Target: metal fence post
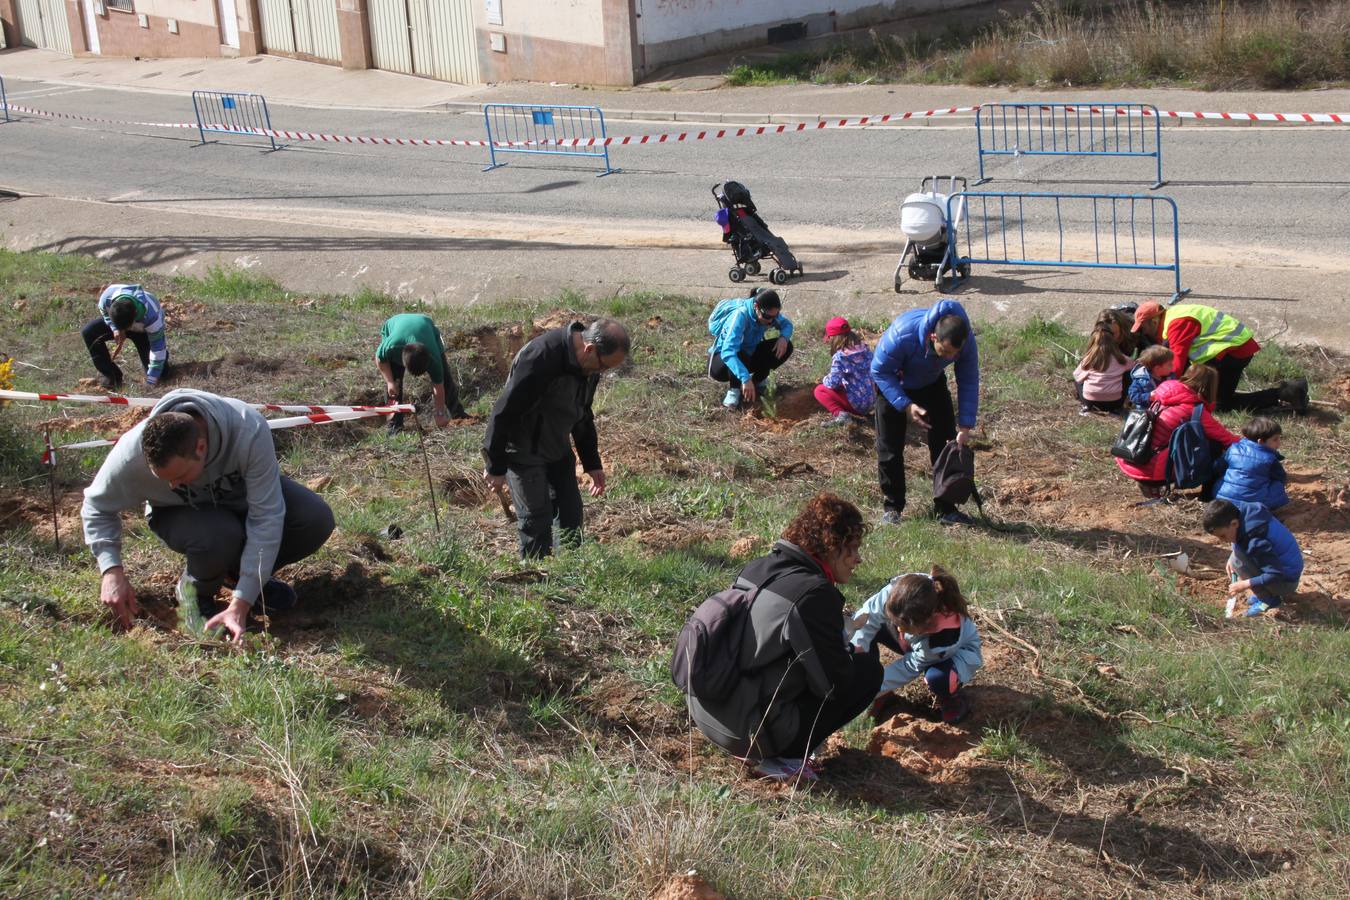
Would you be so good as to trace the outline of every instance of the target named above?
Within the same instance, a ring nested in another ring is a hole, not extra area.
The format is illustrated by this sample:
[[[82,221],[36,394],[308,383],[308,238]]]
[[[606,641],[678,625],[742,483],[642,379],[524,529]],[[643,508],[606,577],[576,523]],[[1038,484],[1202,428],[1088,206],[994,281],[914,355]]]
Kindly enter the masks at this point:
[[[260,94],[198,90],[192,92],[192,100],[199,130],[200,145],[208,143],[205,137],[206,132],[268,138],[272,152],[285,146],[277,143],[270,121],[270,115],[265,98]]]
[[[948,248],[943,264],[956,285],[966,277],[972,264],[1166,271],[1173,273],[1174,292],[1168,303],[1175,303],[1191,289],[1182,287],[1180,272],[1179,211],[1172,197],[1136,194],[1088,194],[985,192],[956,192],[947,197]],[[1028,250],[1027,226],[1036,227],[1038,214],[1053,227],[1057,253],[1040,253],[1034,242]],[[1089,241],[1066,240],[1066,209],[1069,229],[1077,220]],[[1159,247],[1160,229],[1170,227],[1172,258],[1166,259],[1166,231],[1162,251]],[[979,215],[982,246],[977,253],[970,221]],[[1170,223],[1157,221],[1160,206],[1170,213]],[[1147,208],[1148,218],[1143,222],[1137,212],[1140,207]],[[1009,226],[1017,228],[1010,245]],[[1128,206],[1128,216],[1121,215],[1123,206]],[[964,218],[964,232],[959,226],[959,218]]]
[[[4,122],[8,123],[11,121],[5,88],[3,76],[0,76],[0,109],[3,109]]]
[[[977,148],[980,177],[976,185],[992,180],[985,172],[985,156],[1061,156],[1140,157],[1155,159],[1155,179],[1151,189],[1163,186],[1160,116],[1155,105],[1138,103],[1090,103],[993,102],[982,104],[976,112]],[[1151,147],[1149,139],[1148,118],[1153,120]],[[1008,132],[1010,117],[1012,126],[1011,143]],[[987,137],[983,126],[986,122],[990,128]],[[1138,134],[1133,124],[1137,118],[1139,122]],[[1122,119],[1127,124],[1122,131]]]
[[[619,171],[611,166],[606,129],[603,114],[599,107],[521,104],[485,104],[483,108],[490,163],[483,171],[489,171],[507,165],[497,159],[498,154],[514,153],[553,156],[574,156],[599,160],[605,169],[597,178]]]

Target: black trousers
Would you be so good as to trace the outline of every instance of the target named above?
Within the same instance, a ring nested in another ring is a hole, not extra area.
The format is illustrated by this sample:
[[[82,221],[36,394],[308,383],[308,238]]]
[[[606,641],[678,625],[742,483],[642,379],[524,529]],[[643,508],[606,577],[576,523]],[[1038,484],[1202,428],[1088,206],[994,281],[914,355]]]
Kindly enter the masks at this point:
[[[583,504],[575,472],[576,460],[571,452],[565,458],[542,465],[520,465],[508,463],[507,481],[516,510],[520,557],[526,559],[546,557],[552,553],[555,518],[561,544],[574,546],[580,542],[583,519]]]
[[[903,454],[909,421],[908,410],[897,410],[882,396],[878,396],[875,414],[879,480],[885,509],[900,512],[905,508],[906,481]],[[928,443],[931,463],[935,461],[947,443],[956,437],[956,416],[945,375],[930,386],[905,390],[912,401],[927,411],[929,420]],[[936,512],[940,515],[953,511],[956,507],[941,501],[935,501]]]
[[[1279,405],[1279,388],[1273,388],[1250,392],[1238,392],[1237,387],[1244,371],[1252,357],[1237,359],[1230,355],[1207,363],[1218,371],[1219,383],[1216,410],[1225,412],[1239,410],[1255,411],[1271,408]]]
[[[879,659],[878,644],[874,642],[868,653],[851,653],[852,676],[847,686],[842,691],[837,689],[823,700],[811,696],[799,701],[802,724],[799,732],[779,753],[780,757],[802,759],[808,756],[830,736],[841,729],[868,709],[879,691],[885,673]]]
[[[459,402],[457,387],[451,374],[448,360],[443,358],[443,369],[445,376],[446,407],[452,418],[460,418],[464,416],[465,412]],[[406,371],[401,358],[396,358],[388,362],[396,389],[395,396],[388,398],[394,403],[402,403],[404,398],[404,378]],[[392,416],[394,422],[401,425],[403,420],[403,413]]]
[[[167,506],[151,508],[147,519],[150,529],[171,549],[186,556],[186,571],[196,591],[200,611],[208,617],[218,612],[214,597],[227,576],[238,577],[241,553],[247,540],[246,510],[233,510],[214,507]],[[290,564],[310,556],[323,546],[335,527],[334,516],[326,502],[312,491],[282,475],[280,481],[285,508],[283,531],[273,569],[273,574]]]
[[[767,378],[770,372],[782,366],[791,356],[794,348],[790,340],[788,344],[788,350],[780,360],[774,352],[774,347],[778,338],[760,342],[752,353],[740,352],[738,356],[747,369],[752,373],[753,381],[758,383]],[[710,354],[709,377],[718,382],[727,383],[733,388],[740,388],[743,384],[728,367],[722,358],[715,352]]]
[[[123,374],[118,365],[112,359],[106,342],[113,340],[113,331],[102,317],[96,317],[88,322],[82,329],[81,334],[96,370],[111,381],[116,383],[123,381]],[[141,360],[144,369],[148,371],[150,363],[150,351],[149,336],[143,331],[128,331],[124,332],[134,345]]]

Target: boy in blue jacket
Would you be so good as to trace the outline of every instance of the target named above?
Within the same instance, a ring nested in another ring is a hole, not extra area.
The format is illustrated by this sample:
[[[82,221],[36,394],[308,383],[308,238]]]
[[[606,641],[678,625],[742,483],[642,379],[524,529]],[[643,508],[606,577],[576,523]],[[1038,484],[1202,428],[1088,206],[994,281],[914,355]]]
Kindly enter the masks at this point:
[[[768,375],[786,362],[792,353],[793,323],[783,314],[780,297],[775,290],[760,290],[745,298],[733,298],[720,301],[708,319],[709,330],[714,340],[709,350],[709,378],[730,386],[723,400],[723,407],[736,410],[742,402],[753,403],[763,392]]]
[[[1155,344],[1144,349],[1139,356],[1137,365],[1132,369],[1126,395],[1135,409],[1146,409],[1150,406],[1152,392],[1159,384],[1173,376],[1174,358],[1169,348],[1162,344]]]
[[[1303,568],[1302,553],[1292,533],[1262,504],[1215,499],[1204,508],[1203,525],[1206,531],[1223,541],[1231,544],[1231,554],[1226,567],[1232,581],[1229,586],[1229,617],[1235,615],[1236,600],[1245,592],[1251,591],[1245,616],[1254,617],[1281,605],[1282,599],[1296,592]]]
[[[927,430],[931,462],[935,462],[947,443],[954,440],[963,445],[977,418],[979,386],[978,351],[968,316],[960,303],[944,298],[930,308],[911,310],[896,318],[881,339],[873,356],[871,374],[880,394],[875,409],[879,479],[884,501],[883,524],[898,524],[905,505],[905,477],[903,450],[909,421]],[[935,500],[935,512],[944,523],[971,524],[972,520],[949,503]],[[959,413],[954,410],[944,368],[955,364]]]
[[[1282,463],[1283,457],[1279,452],[1282,436],[1282,429],[1279,423],[1267,417],[1255,417],[1242,428],[1244,439],[1228,448],[1224,458],[1227,467],[1216,493],[1217,498],[1238,502],[1261,503],[1273,511],[1289,503],[1286,488],[1287,477]]]

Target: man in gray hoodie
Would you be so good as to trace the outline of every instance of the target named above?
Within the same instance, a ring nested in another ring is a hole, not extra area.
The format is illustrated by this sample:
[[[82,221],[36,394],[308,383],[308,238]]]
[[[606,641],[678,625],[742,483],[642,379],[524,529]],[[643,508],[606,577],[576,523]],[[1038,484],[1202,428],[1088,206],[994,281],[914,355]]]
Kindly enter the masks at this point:
[[[162,398],[148,417],[119,439],[86,492],[81,514],[86,542],[96,556],[102,576],[101,597],[123,627],[130,625],[138,606],[121,558],[122,511],[145,505],[149,527],[172,549],[187,556],[186,567],[176,591],[179,604],[196,602],[211,629],[223,626],[236,641],[241,640],[252,608],[261,595],[265,610],[274,611],[294,605],[296,595],[288,585],[270,577],[275,570],[312,554],[322,546],[334,529],[334,518],[327,504],[313,492],[280,475],[270,429],[264,416],[243,402],[192,389],[178,389]],[[233,584],[230,606],[216,614],[214,598],[222,583]]]

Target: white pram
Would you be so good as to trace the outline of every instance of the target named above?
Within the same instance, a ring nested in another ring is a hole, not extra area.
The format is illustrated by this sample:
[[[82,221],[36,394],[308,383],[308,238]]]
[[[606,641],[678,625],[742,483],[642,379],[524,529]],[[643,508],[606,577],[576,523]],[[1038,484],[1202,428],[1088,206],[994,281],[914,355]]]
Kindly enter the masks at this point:
[[[911,280],[931,280],[942,291],[944,279],[951,275],[968,276],[970,266],[953,266],[951,259],[951,246],[947,216],[949,195],[966,192],[968,180],[960,176],[929,176],[922,179],[919,191],[906,196],[901,206],[901,230],[906,242],[896,269],[894,283],[895,291],[900,292],[906,271]],[[961,197],[953,207],[950,229],[958,230],[963,219],[966,201]]]

